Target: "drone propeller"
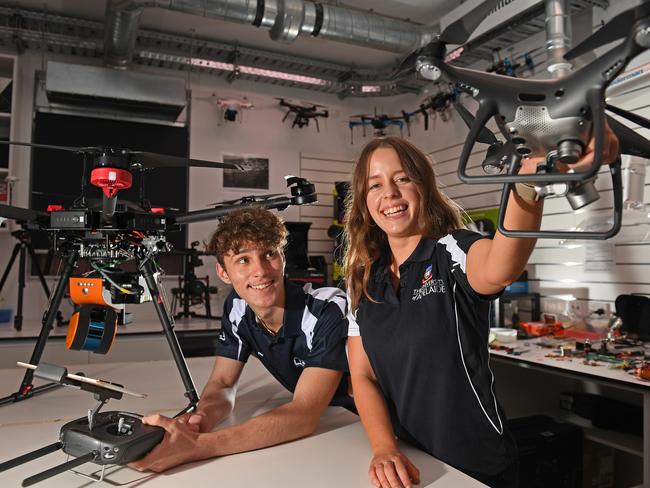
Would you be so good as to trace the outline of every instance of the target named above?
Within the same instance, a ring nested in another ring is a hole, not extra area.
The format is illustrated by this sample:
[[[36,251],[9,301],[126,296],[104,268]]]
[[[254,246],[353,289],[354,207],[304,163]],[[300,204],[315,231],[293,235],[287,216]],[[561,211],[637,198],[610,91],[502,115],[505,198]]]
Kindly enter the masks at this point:
[[[567,52],[564,56],[566,60],[571,60],[579,56],[595,49],[601,46],[625,37],[628,35],[631,28],[638,19],[646,17],[650,14],[650,3],[646,2],[636,7],[627,10],[614,17],[604,26]]]
[[[628,120],[646,129],[650,129],[650,120],[637,114],[631,112],[611,105],[607,104],[605,109]]]
[[[391,77],[393,80],[401,78],[411,73],[415,70],[418,58],[423,57],[434,57],[444,54],[444,47],[448,44],[463,44],[468,40],[471,34],[495,7],[500,0],[487,0],[479,5],[463,16],[445,28],[443,32],[432,41],[410,53],[399,65],[393,73]]]
[[[0,140],[0,144],[6,144],[46,149],[62,150],[79,154],[87,154],[93,156],[98,156],[108,154],[122,155],[128,157],[132,165],[138,165],[143,168],[170,167],[201,167],[235,169],[240,169],[237,165],[226,163],[187,158],[143,151],[133,151],[126,149],[118,149],[106,147],[76,147],[29,143],[17,141],[6,141]]]

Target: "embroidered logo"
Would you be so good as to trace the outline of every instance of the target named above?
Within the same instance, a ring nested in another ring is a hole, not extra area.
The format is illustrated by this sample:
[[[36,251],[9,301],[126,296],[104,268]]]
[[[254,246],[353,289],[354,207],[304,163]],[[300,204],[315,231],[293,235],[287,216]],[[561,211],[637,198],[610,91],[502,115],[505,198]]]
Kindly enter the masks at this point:
[[[432,279],[432,266],[433,265],[429,264],[426,269],[422,280],[422,285],[426,284],[426,283]]]
[[[423,280],[422,286],[414,290],[413,289],[412,301],[420,300],[424,297],[430,294],[435,293],[446,293],[446,287],[442,279],[434,279],[430,278],[426,281]]]
[[[218,338],[220,341],[225,342],[226,338],[225,336],[225,332],[222,331],[219,335]]]
[[[294,365],[297,367],[299,367],[304,368],[306,365],[305,361],[297,357],[294,357],[293,360]]]

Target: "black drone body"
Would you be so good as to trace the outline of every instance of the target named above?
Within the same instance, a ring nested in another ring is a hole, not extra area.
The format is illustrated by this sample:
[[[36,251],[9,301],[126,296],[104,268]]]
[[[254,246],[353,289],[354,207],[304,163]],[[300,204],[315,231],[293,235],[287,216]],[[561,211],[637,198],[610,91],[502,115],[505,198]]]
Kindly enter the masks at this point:
[[[318,118],[325,118],[329,117],[329,111],[324,106],[316,104],[308,105],[301,105],[290,103],[284,100],[284,98],[278,98],[280,106],[287,108],[285,115],[282,120],[283,123],[288,118],[290,114],[294,114],[294,118],[292,124],[292,128],[296,127],[301,128],[309,125],[310,120],[314,120],[318,133],[319,131],[319,125]]]
[[[605,90],[635,56],[650,46],[648,31],[650,24],[650,7],[648,3],[619,15],[594,35],[566,55],[569,59],[586,50],[585,45],[592,47],[623,38],[623,42],[589,64],[563,78],[548,80],[521,79],[454,66],[446,61],[446,44],[463,44],[478,25],[497,4],[498,0],[488,0],[451,25],[432,42],[411,54],[401,65],[397,74],[401,76],[415,70],[427,79],[438,80],[443,77],[457,88],[473,97],[479,105],[476,117],[470,121],[470,131],[462,149],[458,171],[459,180],[468,183],[504,183],[499,229],[505,236],[520,237],[606,239],[615,235],[620,230],[622,207],[622,186],[619,160],[609,166],[614,188],[615,214],[612,228],[604,232],[560,232],[556,231],[516,232],[503,229],[503,218],[507,204],[507,196],[516,182],[534,183],[539,196],[553,192],[554,185],[560,184],[573,208],[579,208],[598,198],[593,182],[601,166],[605,135],[606,115]],[[487,166],[493,174],[476,176],[467,175],[468,160],[476,142],[488,143],[485,136],[486,125],[493,117],[506,141],[493,146]],[[594,141],[594,161],[587,169],[561,173],[555,163],[574,164],[579,160],[592,137]],[[536,174],[517,175],[521,159],[529,157],[546,157],[547,165],[540,165]],[[638,146],[644,138],[634,138],[638,152],[644,150]],[[628,113],[619,109],[618,114],[630,118]],[[626,150],[633,150],[628,143]],[[632,136],[626,134],[628,142]]]

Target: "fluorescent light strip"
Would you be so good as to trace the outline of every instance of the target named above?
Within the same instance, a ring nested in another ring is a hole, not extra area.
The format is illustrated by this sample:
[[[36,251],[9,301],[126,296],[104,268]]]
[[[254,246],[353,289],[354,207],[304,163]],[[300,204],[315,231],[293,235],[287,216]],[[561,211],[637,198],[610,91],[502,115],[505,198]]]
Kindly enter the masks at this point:
[[[377,85],[362,85],[361,90],[362,93],[377,93],[381,92],[381,86]]]
[[[324,86],[333,84],[330,81],[318,78],[265,69],[242,65],[236,66],[240,73],[269,78],[286,80],[306,84]],[[231,72],[235,70],[235,64],[208,60],[200,58],[191,58],[190,65],[206,68],[222,70]]]

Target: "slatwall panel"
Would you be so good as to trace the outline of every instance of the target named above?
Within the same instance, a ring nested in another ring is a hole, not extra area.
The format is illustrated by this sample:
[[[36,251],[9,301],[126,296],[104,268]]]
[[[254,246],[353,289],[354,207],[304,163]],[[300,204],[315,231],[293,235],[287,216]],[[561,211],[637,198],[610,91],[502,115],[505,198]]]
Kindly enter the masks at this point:
[[[319,203],[299,207],[301,221],[312,223],[309,233],[309,255],[324,255],[328,265],[328,276],[331,281],[332,272],[331,268],[334,245],[333,239],[329,238],[327,234],[328,228],[333,224],[333,197],[334,183],[338,181],[350,181],[353,167],[353,161],[324,156],[300,154],[300,175],[307,179],[315,185]]]
[[[614,300],[619,294],[636,293],[650,295],[650,243],[637,243],[613,241],[614,266],[608,271],[595,271],[585,270],[586,247],[574,249],[561,248],[555,239],[540,239],[532,255],[528,267],[531,291],[538,291],[544,296],[561,293],[572,294],[594,308],[597,302],[609,303],[613,309]],[[439,183],[443,190],[466,210],[499,206],[502,185],[466,185],[459,180],[456,173],[466,130],[453,137],[440,137],[448,143],[430,152]],[[572,211],[565,197],[548,198],[545,203],[542,229],[569,229],[591,215],[613,216],[613,199],[612,182],[607,168],[602,168],[595,186],[600,192],[600,199],[592,204],[584,211],[576,213]],[[631,95],[620,97],[610,103],[650,118],[650,89],[646,88]],[[482,174],[480,166],[485,153],[485,145],[477,144],[467,167],[470,174]],[[650,168],[647,168],[645,183],[644,203],[650,203]],[[627,158],[623,160],[623,181],[625,186],[628,175]],[[626,123],[644,136],[650,138],[650,132]]]

